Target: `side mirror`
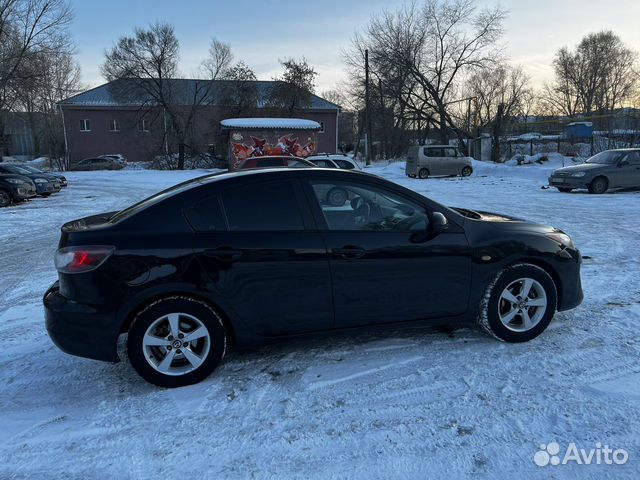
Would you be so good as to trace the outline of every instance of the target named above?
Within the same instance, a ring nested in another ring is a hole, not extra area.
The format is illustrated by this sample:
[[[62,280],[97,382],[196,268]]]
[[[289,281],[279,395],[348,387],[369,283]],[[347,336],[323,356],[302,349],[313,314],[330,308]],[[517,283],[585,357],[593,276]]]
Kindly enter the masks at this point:
[[[448,221],[445,215],[440,212],[432,212],[432,219],[433,231],[436,233],[442,233],[448,229]]]

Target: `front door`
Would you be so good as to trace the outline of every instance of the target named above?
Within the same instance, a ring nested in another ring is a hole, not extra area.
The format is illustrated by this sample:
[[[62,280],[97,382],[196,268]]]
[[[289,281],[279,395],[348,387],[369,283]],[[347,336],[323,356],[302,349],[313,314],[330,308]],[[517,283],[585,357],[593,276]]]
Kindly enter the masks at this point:
[[[189,213],[192,223],[198,231],[195,236],[194,250],[208,278],[204,283],[212,296],[222,299],[248,328],[263,336],[274,336],[324,330],[333,327],[332,293],[328,256],[323,240],[313,226],[305,197],[297,180],[278,180],[245,184],[225,190],[194,207],[197,211]]]
[[[466,237],[461,229],[452,229],[452,233],[428,235],[430,218],[425,206],[375,185],[360,181],[319,180],[309,182],[308,194],[315,200],[316,214],[330,255],[336,327],[345,327],[447,317],[462,314],[467,310],[471,277],[471,257]],[[331,205],[323,199],[322,192],[332,188],[340,188],[348,192],[348,199],[343,206]]]
[[[636,151],[632,151],[623,159],[627,163],[620,167],[620,186],[625,187],[640,187],[640,152]]]

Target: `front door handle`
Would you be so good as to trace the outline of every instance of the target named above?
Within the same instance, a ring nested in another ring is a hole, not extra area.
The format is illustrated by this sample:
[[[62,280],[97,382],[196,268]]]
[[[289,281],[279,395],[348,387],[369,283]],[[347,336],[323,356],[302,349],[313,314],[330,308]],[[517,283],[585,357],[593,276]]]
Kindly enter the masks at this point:
[[[337,255],[341,256],[344,258],[360,258],[366,254],[366,250],[363,248],[355,246],[344,246],[346,247],[332,249],[332,252]]]
[[[219,260],[228,261],[236,260],[242,256],[242,251],[240,250],[233,249],[230,247],[220,247],[216,249],[209,249],[205,250],[205,255],[219,259]]]

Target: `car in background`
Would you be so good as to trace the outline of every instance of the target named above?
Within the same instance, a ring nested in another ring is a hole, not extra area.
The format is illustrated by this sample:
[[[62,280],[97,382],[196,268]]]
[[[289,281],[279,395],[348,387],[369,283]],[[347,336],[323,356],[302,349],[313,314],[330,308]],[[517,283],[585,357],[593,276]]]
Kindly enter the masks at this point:
[[[119,170],[125,167],[126,164],[117,159],[109,157],[96,157],[94,158],[90,158],[84,159],[70,166],[70,170],[77,171],[111,170]]]
[[[105,154],[107,155],[102,155],[98,156],[98,158],[102,158],[104,159],[111,160],[124,166],[126,166],[127,162],[125,157],[123,155],[119,154]]]
[[[298,157],[286,156],[264,156],[260,157],[254,157],[244,160],[236,169],[240,170],[258,168],[265,168],[284,167],[293,168],[316,167],[316,165],[309,161]]]
[[[36,185],[27,177],[19,175],[7,174],[0,174],[0,207],[5,207],[15,202],[16,203],[29,199],[36,196]]]
[[[549,185],[556,188],[560,191],[568,193],[575,189],[586,189],[593,194],[604,194],[608,189],[623,188],[640,188],[640,149],[615,149],[601,152],[588,159],[582,164],[565,167],[555,170],[549,178]]]
[[[312,168],[274,168],[218,173],[186,181],[122,210],[74,220],[62,226],[55,263],[59,278],[43,296],[46,328],[52,341],[65,353],[117,363],[119,335],[127,333],[126,350],[132,366],[146,380],[162,387],[178,387],[202,381],[219,365],[232,341],[237,349],[254,348],[270,340],[359,329],[367,332],[413,326],[476,325],[500,340],[513,343],[531,341],[547,328],[556,312],[574,308],[584,299],[580,279],[581,254],[568,235],[558,229],[499,214],[449,208],[397,184],[370,174]],[[352,194],[352,200],[340,209],[324,204],[320,191],[338,187]]]
[[[413,178],[425,179],[431,176],[457,176],[468,177],[473,173],[472,158],[462,155],[460,151],[455,147],[447,145],[430,145],[426,146],[415,146],[409,148],[405,171],[406,175]]]
[[[50,175],[56,178],[60,181],[61,187],[63,188],[68,186],[68,181],[64,175],[53,172],[46,172],[35,167],[26,164],[22,164],[19,166],[33,173],[38,174],[48,173]]]
[[[46,173],[34,173],[26,169],[19,165],[2,163],[0,166],[0,174],[10,174],[23,176],[28,178],[34,182],[37,195],[46,196],[59,192],[61,188],[61,182],[55,177]]]
[[[352,158],[345,155],[329,154],[317,154],[306,158],[321,168],[337,168],[347,170],[353,170],[358,171],[362,170],[361,166]]]

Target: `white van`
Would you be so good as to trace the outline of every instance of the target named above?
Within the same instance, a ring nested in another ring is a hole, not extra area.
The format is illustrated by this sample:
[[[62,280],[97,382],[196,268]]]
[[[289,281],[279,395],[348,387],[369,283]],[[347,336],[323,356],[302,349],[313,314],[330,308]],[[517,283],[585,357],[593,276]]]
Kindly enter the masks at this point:
[[[445,145],[428,145],[430,146],[411,147],[409,148],[405,171],[408,176],[413,178],[418,177],[422,179],[426,179],[430,176],[470,176],[473,172],[471,157],[466,157],[462,155],[456,147]]]

